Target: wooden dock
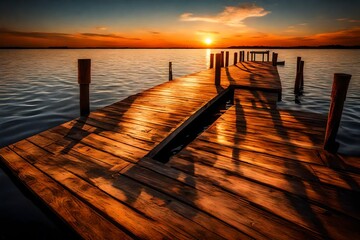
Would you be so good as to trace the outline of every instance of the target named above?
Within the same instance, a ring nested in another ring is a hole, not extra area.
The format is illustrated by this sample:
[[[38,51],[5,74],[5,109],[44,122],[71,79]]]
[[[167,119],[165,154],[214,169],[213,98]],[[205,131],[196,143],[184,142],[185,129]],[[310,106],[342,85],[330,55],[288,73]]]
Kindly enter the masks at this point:
[[[300,239],[360,239],[360,161],[356,158],[347,158],[326,152],[322,148],[327,117],[317,114],[277,109],[276,103],[281,95],[281,84],[277,69],[267,62],[242,62],[221,70],[221,86],[214,85],[214,69],[207,70],[170,81],[93,112],[89,116],[76,119],[1,149],[0,153],[1,159],[26,187],[84,239]],[[233,105],[193,141],[168,161],[156,161],[152,157],[228,91],[233,91]]]

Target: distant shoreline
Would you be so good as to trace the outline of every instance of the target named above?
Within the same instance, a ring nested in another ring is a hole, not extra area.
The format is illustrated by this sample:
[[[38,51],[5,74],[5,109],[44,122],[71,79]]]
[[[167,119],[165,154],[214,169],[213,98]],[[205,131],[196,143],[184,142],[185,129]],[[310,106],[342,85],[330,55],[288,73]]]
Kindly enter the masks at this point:
[[[0,47],[0,49],[360,49],[360,45],[353,46],[333,45],[322,45],[320,46],[233,46],[221,48],[220,47],[212,48],[204,47],[200,48],[182,47],[155,47],[151,48],[145,47],[75,47],[61,46],[39,47],[15,47],[17,46],[9,47]]]

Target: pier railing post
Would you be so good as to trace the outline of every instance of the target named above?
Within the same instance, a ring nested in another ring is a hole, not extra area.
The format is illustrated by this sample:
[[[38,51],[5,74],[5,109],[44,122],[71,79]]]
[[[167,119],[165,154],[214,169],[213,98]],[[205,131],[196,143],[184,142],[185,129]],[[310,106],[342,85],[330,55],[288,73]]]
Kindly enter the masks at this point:
[[[213,68],[214,64],[214,55],[212,52],[210,55],[210,69]]]
[[[237,61],[237,52],[234,52],[234,65],[236,65]]]
[[[215,85],[220,85],[221,73],[221,69],[222,55],[221,53],[217,53],[216,55],[215,70]]]
[[[78,82],[80,89],[80,116],[85,116],[89,115],[90,111],[89,87],[89,85],[91,82],[91,59],[78,59]]]
[[[169,62],[169,81],[173,80],[172,67],[172,62]]]
[[[335,141],[340,123],[342,113],[345,100],[351,76],[352,75],[341,73],[335,73],[333,81],[331,97],[331,101],[328,115],[327,124],[324,142],[324,149],[330,152],[337,152],[339,144]]]
[[[275,66],[277,65],[278,53],[273,52],[273,54],[272,58],[273,56],[272,61],[272,65]]]
[[[229,65],[229,53],[230,52],[226,51],[225,60],[225,67],[228,67]]]
[[[221,67],[224,67],[224,51],[221,51]]]

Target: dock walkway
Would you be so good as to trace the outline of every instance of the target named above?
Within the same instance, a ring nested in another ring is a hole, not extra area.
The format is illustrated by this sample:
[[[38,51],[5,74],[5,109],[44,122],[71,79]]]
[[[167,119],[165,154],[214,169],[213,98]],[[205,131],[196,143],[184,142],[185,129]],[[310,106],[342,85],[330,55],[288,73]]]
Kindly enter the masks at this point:
[[[360,186],[360,162],[353,158],[346,158],[323,151],[321,147],[327,118],[317,114],[277,109],[276,103],[281,95],[281,84],[277,69],[267,62],[242,62],[221,70],[221,86],[214,86],[214,70],[210,69],[165,83],[93,112],[87,117],[82,117],[0,149],[1,159],[21,181],[28,188],[84,239],[249,239],[311,239],[315,238],[360,239]],[[168,143],[193,120],[210,107],[212,103],[229,90],[234,91],[233,105],[193,141],[168,161],[160,162],[151,158],[154,152]]]

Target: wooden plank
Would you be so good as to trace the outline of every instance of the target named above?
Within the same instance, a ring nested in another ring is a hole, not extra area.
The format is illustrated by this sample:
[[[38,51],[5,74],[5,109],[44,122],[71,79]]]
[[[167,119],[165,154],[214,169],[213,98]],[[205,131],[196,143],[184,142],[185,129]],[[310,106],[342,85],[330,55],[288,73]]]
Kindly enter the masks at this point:
[[[350,191],[345,191],[341,189],[328,187],[318,182],[316,175],[312,172],[307,173],[313,177],[306,179],[301,179],[290,176],[287,174],[282,174],[260,168],[256,166],[244,163],[240,163],[236,164],[236,160],[230,159],[226,160],[239,167],[234,167],[232,171],[216,165],[208,165],[206,160],[202,160],[206,155],[199,156],[194,153],[175,156],[167,164],[167,165],[197,177],[201,176],[215,185],[222,187],[227,184],[236,184],[236,186],[241,186],[241,191],[245,191],[247,184],[242,181],[239,177],[244,178],[264,186],[268,188],[270,192],[269,198],[275,189],[293,194],[309,201],[310,205],[315,204],[327,209],[331,208],[344,214],[360,220],[360,211],[357,206],[352,205],[355,202],[360,201],[360,195]],[[243,195],[249,199],[257,196],[257,194],[247,195],[245,192]],[[301,170],[302,165],[294,166]],[[253,186],[249,186],[250,189],[257,189]],[[229,189],[233,187],[230,185]],[[302,171],[305,172],[304,168]]]
[[[31,191],[37,195],[48,207],[75,230],[79,235],[85,239],[115,239],[119,238],[124,239],[133,239],[129,235],[105,219],[95,211],[62,187],[59,184],[31,165],[8,148],[1,148],[0,154],[3,161],[24,184]]]
[[[255,238],[272,238],[276,236],[278,231],[287,236],[293,239],[299,239],[311,236],[315,238],[316,234],[312,234],[304,229],[285,221],[254,206],[227,192],[217,188],[198,179],[195,179],[191,176],[187,176],[171,169],[162,167],[156,169],[166,175],[166,177],[160,174],[138,166],[135,166],[124,173],[123,174],[163,192],[202,210],[222,220]]]
[[[99,210],[123,225],[127,229],[134,233],[139,237],[144,238],[154,238],[153,234],[157,234],[150,232],[152,228],[162,232],[162,236],[174,238],[200,238],[201,236],[213,239],[222,238],[206,230],[202,226],[198,226],[181,215],[177,215],[170,211],[167,207],[175,205],[181,213],[189,215],[193,214],[198,215],[197,219],[207,220],[207,224],[215,223],[218,227],[222,225],[221,223],[210,219],[197,211],[179,203],[172,199],[166,196],[159,198],[159,194],[145,186],[129,182],[129,180],[120,176],[114,172],[110,172],[106,169],[95,165],[84,158],[74,158],[69,155],[65,158],[61,157],[50,157],[39,159],[35,165],[41,168],[78,195],[86,200],[92,205],[96,206]],[[128,205],[133,206],[136,211],[140,210],[149,216],[140,220],[137,213],[130,209],[126,209],[118,202],[96,190],[98,188],[103,191]],[[227,237],[230,233],[234,236],[246,236],[231,229],[224,225],[222,229],[221,233],[228,232]],[[94,188],[80,179],[84,179],[97,187]],[[182,227],[183,231],[177,230],[174,226]],[[146,219],[152,219],[152,222],[146,222]],[[144,190],[147,194],[139,195]],[[29,156],[26,152],[22,152],[22,154]],[[121,212],[126,211],[126,216]],[[218,232],[213,225],[213,230]],[[140,223],[142,228],[137,227]],[[79,180],[75,175],[80,176]],[[128,189],[125,193],[123,189]],[[97,196],[95,200],[93,196]],[[43,151],[39,148],[38,151]]]

